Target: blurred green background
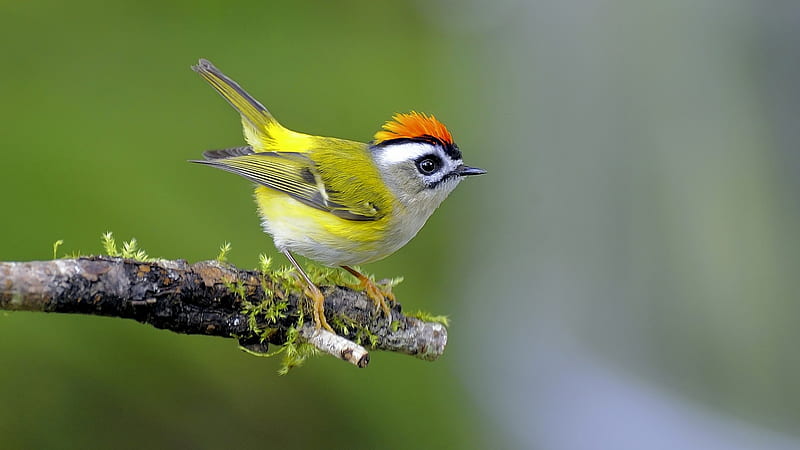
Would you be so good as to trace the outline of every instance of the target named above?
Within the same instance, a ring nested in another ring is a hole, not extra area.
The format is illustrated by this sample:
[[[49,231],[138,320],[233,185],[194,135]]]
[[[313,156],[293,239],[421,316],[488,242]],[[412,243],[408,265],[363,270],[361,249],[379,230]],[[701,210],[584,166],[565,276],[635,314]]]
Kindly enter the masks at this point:
[[[263,102],[286,126],[300,131],[366,141],[394,113],[413,109],[436,114],[451,129],[468,162],[490,173],[463,183],[407,247],[366,269],[379,277],[406,276],[396,293],[403,307],[450,315],[453,324],[445,357],[433,363],[377,352],[367,370],[357,370],[332,358],[316,358],[284,378],[275,375],[280,361],[246,356],[232,341],[174,334],[116,319],[21,313],[0,315],[0,448],[532,448],[553,449],[800,448],[800,384],[798,281],[800,206],[800,123],[800,5],[791,1],[762,3],[754,0],[590,1],[241,2],[206,1],[124,2],[32,0],[0,3],[0,122],[2,207],[0,261],[49,259],[56,239],[66,240],[62,251],[100,252],[100,233],[111,229],[119,240],[135,237],[153,255],[192,261],[214,258],[222,242],[232,241],[231,263],[254,268],[260,251],[275,254],[270,238],[261,232],[247,181],[186,162],[205,151],[243,143],[237,114],[188,68],[201,56],[211,60]]]

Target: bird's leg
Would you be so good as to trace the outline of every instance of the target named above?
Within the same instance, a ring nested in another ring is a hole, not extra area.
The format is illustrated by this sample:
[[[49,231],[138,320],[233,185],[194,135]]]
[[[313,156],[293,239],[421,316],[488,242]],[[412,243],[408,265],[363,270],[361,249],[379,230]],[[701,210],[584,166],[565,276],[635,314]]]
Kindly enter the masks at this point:
[[[317,329],[321,327],[331,332],[335,333],[334,331],[327,322],[324,313],[324,297],[320,290],[310,279],[303,269],[302,269],[293,256],[288,250],[284,250],[283,253],[289,260],[305,281],[306,285],[304,292],[312,301],[313,318]]]
[[[383,290],[367,277],[349,266],[340,266],[345,270],[349,272],[359,280],[361,289],[363,289],[373,302],[383,310],[387,318],[391,319],[391,310],[386,301],[387,299],[393,302],[395,301],[395,295],[389,290]]]

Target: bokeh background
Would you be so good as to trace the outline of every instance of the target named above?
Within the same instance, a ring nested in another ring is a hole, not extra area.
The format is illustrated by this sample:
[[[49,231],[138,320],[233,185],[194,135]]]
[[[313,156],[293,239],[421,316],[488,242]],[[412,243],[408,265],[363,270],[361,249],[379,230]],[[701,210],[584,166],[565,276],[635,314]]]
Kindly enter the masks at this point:
[[[152,255],[193,261],[213,258],[224,241],[233,242],[232,263],[255,268],[259,252],[276,253],[260,229],[246,180],[185,162],[206,150],[242,144],[237,114],[188,68],[201,56],[211,60],[264,102],[287,127],[311,133],[366,141],[392,113],[414,109],[436,114],[451,128],[469,163],[490,173],[463,183],[410,244],[387,260],[365,267],[379,276],[406,276],[397,293],[403,306],[451,316],[449,347],[441,360],[432,363],[376,352],[368,369],[358,370],[332,358],[316,358],[284,378],[276,375],[280,361],[249,356],[227,340],[172,334],[120,319],[23,313],[0,314],[0,448],[477,448],[586,449],[800,449],[799,279],[800,171],[800,3],[791,0],[529,1],[193,1],[0,0],[0,199],[0,260],[50,259],[54,240],[64,239],[63,252],[99,253],[101,233],[111,229],[119,240],[135,237]]]

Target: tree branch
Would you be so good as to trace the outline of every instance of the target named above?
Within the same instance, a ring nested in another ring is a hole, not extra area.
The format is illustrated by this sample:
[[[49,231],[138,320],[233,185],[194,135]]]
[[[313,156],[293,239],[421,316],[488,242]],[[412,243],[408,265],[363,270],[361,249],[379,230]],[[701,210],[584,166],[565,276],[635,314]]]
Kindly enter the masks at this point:
[[[276,287],[270,274],[240,269],[213,260],[190,264],[182,260],[141,261],[109,257],[84,257],[84,258],[26,262],[0,262],[0,309],[98,315],[125,318],[180,333],[236,338],[242,346],[254,352],[265,353],[269,344],[284,344],[291,329],[296,326],[307,301],[295,292],[285,292]],[[398,352],[433,361],[443,353],[447,338],[445,326],[402,315],[399,303],[393,306],[391,321],[377,312],[371,300],[362,292],[341,286],[320,286],[325,298],[325,311],[329,323],[338,324],[337,335],[314,327],[309,322],[298,329],[299,336],[321,350],[362,367],[367,366],[369,353],[354,341],[359,339],[373,345],[375,349]],[[287,306],[277,314],[245,308],[266,302],[284,301]]]

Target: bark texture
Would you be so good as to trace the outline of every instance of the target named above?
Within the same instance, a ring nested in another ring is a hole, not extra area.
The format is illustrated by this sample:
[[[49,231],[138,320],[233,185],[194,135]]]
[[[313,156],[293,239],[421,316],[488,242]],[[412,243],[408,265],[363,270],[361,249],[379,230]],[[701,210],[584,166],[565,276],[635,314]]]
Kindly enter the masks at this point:
[[[110,257],[86,257],[82,258],[24,262],[0,262],[0,309],[99,315],[132,319],[158,328],[186,334],[202,334],[237,339],[241,345],[252,351],[266,352],[268,344],[282,344],[286,342],[286,332],[297,323],[306,301],[300,292],[283,292],[274,286],[271,276],[257,271],[244,270],[212,260],[190,264],[182,260],[161,260],[148,262]],[[361,367],[367,366],[369,353],[354,341],[360,340],[378,349],[408,354],[426,360],[435,360],[443,353],[447,339],[445,326],[402,315],[400,304],[393,305],[391,321],[378,312],[364,293],[342,286],[319,286],[325,296],[325,311],[329,323],[345,324],[335,335],[306,326],[300,328],[300,336],[324,351]],[[258,304],[265,300],[282,300],[288,303],[281,317],[269,321],[264,314],[245,314],[245,303]],[[256,334],[255,329],[271,329],[268,336]],[[238,283],[245,298],[230,287]]]

